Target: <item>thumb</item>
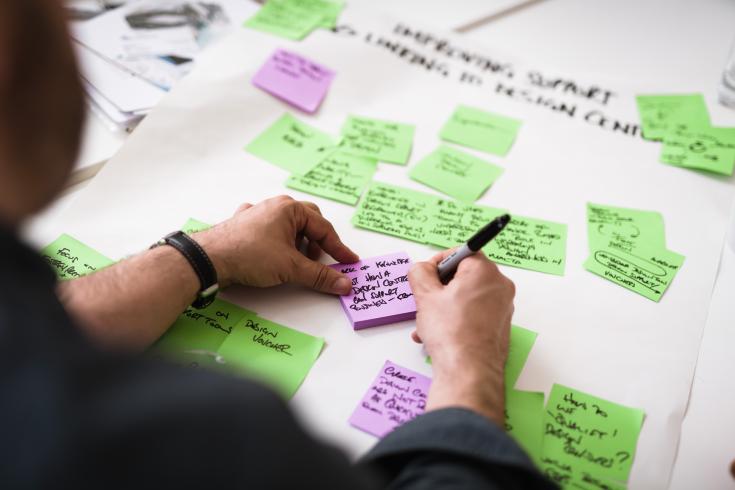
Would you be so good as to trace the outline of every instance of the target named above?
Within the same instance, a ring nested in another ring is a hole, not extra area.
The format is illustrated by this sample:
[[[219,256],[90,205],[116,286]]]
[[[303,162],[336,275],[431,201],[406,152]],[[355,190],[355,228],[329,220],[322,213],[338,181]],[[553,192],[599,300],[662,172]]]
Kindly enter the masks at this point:
[[[408,277],[411,288],[414,293],[428,292],[443,287],[443,286],[439,278],[437,266],[434,262],[419,262],[414,264],[409,271]]]
[[[310,260],[299,253],[294,261],[296,268],[293,274],[293,280],[297,283],[321,292],[341,295],[345,295],[351,292],[352,281],[345,275],[325,265],[315,261]]]

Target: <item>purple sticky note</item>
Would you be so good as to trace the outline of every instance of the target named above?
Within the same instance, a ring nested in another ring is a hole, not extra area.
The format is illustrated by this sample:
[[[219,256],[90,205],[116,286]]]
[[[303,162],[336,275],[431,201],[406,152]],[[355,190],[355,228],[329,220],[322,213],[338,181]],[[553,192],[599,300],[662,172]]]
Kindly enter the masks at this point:
[[[315,112],[323,100],[335,74],[332,70],[311,61],[297,54],[279,48],[274,53],[255,75],[251,82],[256,86],[294,106],[306,112],[311,113]]]
[[[424,412],[431,382],[431,378],[397,365],[387,360],[380,372],[349,419],[350,424],[359,429],[381,438],[402,424],[411,420]]]
[[[341,304],[355,330],[406,320],[414,319],[416,315],[416,307],[412,291],[408,281],[408,272],[410,265],[410,259],[406,253],[401,252],[393,254],[366,259],[352,264],[334,264],[330,266],[352,279],[352,294],[340,297]]]

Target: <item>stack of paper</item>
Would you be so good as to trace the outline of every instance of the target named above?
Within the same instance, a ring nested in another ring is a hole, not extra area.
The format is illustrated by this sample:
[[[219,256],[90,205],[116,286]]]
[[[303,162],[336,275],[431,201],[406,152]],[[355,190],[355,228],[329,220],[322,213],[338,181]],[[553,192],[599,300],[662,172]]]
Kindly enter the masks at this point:
[[[239,23],[257,8],[257,4],[232,0],[217,0],[205,3],[182,0],[135,0],[87,20],[73,22],[71,28],[76,47],[84,84],[93,112],[102,118],[111,129],[131,130],[158,102],[166,92],[182,77],[188,73],[201,49]]]

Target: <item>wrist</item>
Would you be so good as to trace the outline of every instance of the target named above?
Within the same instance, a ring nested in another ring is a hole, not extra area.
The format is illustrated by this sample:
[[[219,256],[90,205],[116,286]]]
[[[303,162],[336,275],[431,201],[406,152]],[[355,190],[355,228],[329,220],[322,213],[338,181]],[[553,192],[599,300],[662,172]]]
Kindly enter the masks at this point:
[[[225,247],[222,247],[222,240],[218,240],[215,235],[210,230],[200,232],[192,234],[191,238],[196,241],[208,256],[217,274],[217,278],[220,289],[224,289],[233,283],[233,276],[228,261]]]
[[[457,356],[452,358],[447,357],[436,359],[432,356],[432,365],[434,369],[434,375],[427,403],[427,410],[436,410],[441,408],[456,407],[467,408],[492,420],[502,427],[504,423],[505,402],[504,397],[504,379],[503,368],[496,366],[486,360],[482,362],[474,362],[470,359]]]

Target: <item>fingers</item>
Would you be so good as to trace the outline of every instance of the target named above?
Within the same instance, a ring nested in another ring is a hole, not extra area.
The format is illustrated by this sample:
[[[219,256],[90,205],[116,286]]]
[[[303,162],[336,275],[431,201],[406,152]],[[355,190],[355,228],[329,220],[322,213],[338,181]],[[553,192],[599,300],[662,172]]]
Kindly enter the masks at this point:
[[[410,269],[408,276],[410,285],[415,294],[421,294],[421,293],[439,289],[443,287],[438,275],[437,264],[428,260],[427,262],[422,262],[414,263]]]
[[[456,250],[459,247],[453,247],[453,248],[445,250],[442,251],[436,254],[429,259],[429,262],[432,262],[438,265],[438,264]]]
[[[321,256],[322,250],[318,243],[313,241],[309,241],[306,256],[311,260],[317,261]]]
[[[411,332],[411,336],[412,340],[416,343],[423,343],[423,342],[417,331],[418,330],[415,330]]]
[[[305,237],[314,242],[323,250],[339,262],[344,263],[352,263],[359,260],[359,256],[346,246],[342,242],[331,223],[327,220],[316,210],[309,206],[302,204],[300,207],[302,215],[302,228]]]
[[[294,263],[293,282],[295,282],[318,291],[327,293],[345,295],[351,293],[351,281],[348,277],[325,265],[309,259],[297,252],[294,252]]]

